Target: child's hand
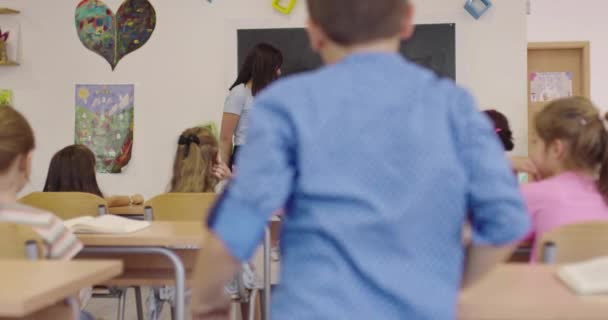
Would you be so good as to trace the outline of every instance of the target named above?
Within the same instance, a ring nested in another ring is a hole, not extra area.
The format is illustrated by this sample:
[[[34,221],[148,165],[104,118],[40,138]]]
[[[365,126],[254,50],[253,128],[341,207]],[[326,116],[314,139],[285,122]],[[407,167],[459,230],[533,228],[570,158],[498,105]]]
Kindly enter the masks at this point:
[[[514,170],[518,172],[523,172],[528,174],[536,180],[539,176],[539,174],[538,170],[536,166],[529,158],[519,157],[514,157],[510,159]]]
[[[226,180],[231,178],[232,177],[232,173],[228,167],[227,165],[222,162],[215,164],[212,169],[212,174],[217,178],[221,180]]]

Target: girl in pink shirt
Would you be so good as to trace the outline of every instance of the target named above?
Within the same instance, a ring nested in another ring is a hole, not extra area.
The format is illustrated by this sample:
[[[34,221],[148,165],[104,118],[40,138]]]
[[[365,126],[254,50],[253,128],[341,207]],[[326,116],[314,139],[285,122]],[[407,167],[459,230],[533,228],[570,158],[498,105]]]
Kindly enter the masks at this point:
[[[534,125],[536,133],[531,141],[530,150],[530,158],[535,164],[540,181],[521,186],[534,227],[533,232],[528,238],[539,239],[545,233],[565,225],[595,220],[608,220],[608,133],[604,125],[605,117],[601,117],[597,108],[586,98],[575,97],[554,101],[536,116]],[[533,263],[539,249],[535,243],[532,256]]]

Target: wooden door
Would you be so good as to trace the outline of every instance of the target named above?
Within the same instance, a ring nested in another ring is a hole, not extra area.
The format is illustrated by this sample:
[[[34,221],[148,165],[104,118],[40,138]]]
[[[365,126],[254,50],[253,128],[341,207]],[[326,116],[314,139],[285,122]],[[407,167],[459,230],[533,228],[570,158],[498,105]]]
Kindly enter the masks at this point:
[[[571,73],[572,79],[572,95],[590,98],[590,77],[589,42],[553,42],[549,43],[530,43],[528,46],[528,118],[529,132],[528,134],[529,146],[531,138],[535,136],[534,119],[535,115],[547,105],[549,101],[544,101],[540,102],[532,100],[531,81],[533,74],[544,73],[548,72]]]

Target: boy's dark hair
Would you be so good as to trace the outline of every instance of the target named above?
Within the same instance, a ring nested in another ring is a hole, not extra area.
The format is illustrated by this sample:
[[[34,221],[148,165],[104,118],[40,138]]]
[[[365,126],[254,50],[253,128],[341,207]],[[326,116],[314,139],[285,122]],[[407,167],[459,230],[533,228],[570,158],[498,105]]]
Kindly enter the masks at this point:
[[[390,37],[400,33],[402,20],[408,0],[308,0],[308,9],[312,20],[320,26],[330,39],[341,45],[353,45]]]

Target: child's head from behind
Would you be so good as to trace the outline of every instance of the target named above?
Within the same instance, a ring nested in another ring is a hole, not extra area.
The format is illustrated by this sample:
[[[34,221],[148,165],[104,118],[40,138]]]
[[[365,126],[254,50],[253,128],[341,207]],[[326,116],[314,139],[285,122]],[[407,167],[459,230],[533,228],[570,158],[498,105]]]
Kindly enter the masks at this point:
[[[492,122],[496,133],[500,139],[506,151],[512,151],[514,148],[513,136],[508,120],[505,115],[495,110],[488,110],[484,112]]]
[[[188,129],[181,134],[178,140],[178,146],[175,157],[173,169],[173,176],[171,182],[171,192],[187,193],[206,192],[213,192],[219,181],[212,173],[212,168],[218,161],[219,148],[217,139],[214,134],[212,129],[207,126],[201,126]]]
[[[94,194],[103,197],[97,182],[96,175],[96,161],[94,153],[84,145],[72,145],[62,149],[55,154],[51,160],[44,189],[44,192],[82,192]]]
[[[576,97],[557,100],[551,103],[536,116],[534,124],[536,133],[532,139],[530,149],[530,157],[537,167],[542,177],[550,177],[565,171],[577,171],[593,173],[601,166],[600,186],[604,185],[608,192],[608,165],[604,165],[608,160],[608,134],[604,125],[605,118],[601,117],[597,108],[587,98]]]
[[[361,46],[379,41],[394,39],[407,39],[412,35],[413,31],[412,19],[413,9],[407,0],[307,0],[310,19],[308,28],[312,47],[323,55],[325,50],[333,50],[329,47],[335,46],[346,48]]]
[[[14,192],[15,194],[23,188],[29,179],[31,172],[31,164],[32,152],[35,146],[35,141],[33,131],[26,119],[21,114],[11,107],[3,105],[0,109],[0,172],[1,188],[0,192]]]

